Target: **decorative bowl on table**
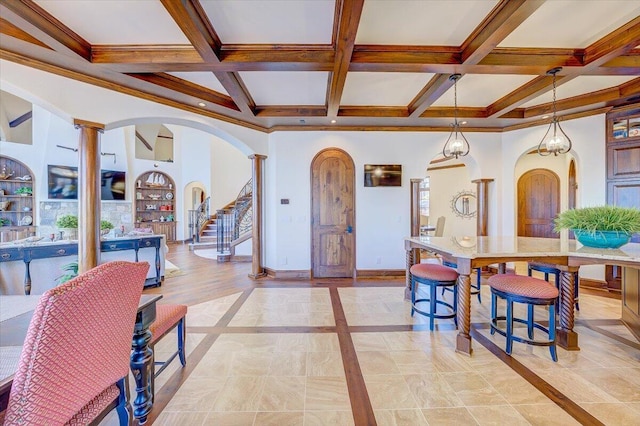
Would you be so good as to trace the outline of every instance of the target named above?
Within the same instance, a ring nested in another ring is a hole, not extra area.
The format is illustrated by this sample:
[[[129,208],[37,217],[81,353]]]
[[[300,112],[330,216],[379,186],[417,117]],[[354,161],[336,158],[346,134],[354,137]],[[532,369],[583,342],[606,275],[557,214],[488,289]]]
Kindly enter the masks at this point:
[[[580,230],[573,230],[577,240],[585,246],[596,248],[618,248],[626,244],[630,241],[631,235],[630,233],[614,231],[593,231],[595,232]]]

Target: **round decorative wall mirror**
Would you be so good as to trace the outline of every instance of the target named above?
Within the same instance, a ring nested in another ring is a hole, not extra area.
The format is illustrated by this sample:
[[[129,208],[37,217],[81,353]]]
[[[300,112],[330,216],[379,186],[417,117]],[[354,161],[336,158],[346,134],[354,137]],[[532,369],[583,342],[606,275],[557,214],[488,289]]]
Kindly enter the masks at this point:
[[[471,191],[462,191],[453,196],[451,203],[451,207],[453,212],[458,216],[464,218],[472,218],[476,216],[477,202],[475,193]]]

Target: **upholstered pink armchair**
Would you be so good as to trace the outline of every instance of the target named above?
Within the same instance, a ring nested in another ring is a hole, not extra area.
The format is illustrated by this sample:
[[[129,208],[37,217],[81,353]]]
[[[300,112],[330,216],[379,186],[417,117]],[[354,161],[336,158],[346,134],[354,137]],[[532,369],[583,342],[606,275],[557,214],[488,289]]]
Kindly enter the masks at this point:
[[[42,295],[31,321],[12,385],[4,425],[85,425],[111,409],[117,408],[121,424],[129,424],[131,419],[127,383],[133,330],[140,297],[149,265],[145,262],[136,263],[117,261],[103,264]]]

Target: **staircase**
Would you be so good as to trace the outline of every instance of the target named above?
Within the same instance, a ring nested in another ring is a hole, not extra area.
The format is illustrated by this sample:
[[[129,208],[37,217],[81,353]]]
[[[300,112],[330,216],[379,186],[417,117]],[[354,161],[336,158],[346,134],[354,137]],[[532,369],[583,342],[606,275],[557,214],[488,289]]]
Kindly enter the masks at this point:
[[[229,260],[234,254],[235,246],[251,237],[252,215],[252,182],[250,179],[242,189],[236,199],[217,211],[213,215],[209,215],[209,197],[197,209],[190,211],[190,227],[192,231],[192,241],[189,245],[190,250],[206,248],[216,248],[219,254],[219,259]]]

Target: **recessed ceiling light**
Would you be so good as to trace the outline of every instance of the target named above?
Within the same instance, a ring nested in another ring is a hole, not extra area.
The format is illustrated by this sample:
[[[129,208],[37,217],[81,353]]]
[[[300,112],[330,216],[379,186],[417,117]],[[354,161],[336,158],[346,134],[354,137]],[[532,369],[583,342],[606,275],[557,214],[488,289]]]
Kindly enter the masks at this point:
[[[200,102],[197,104],[201,107],[206,107],[206,104],[204,102]]]
[[[462,125],[466,125],[467,123],[467,121],[461,121],[460,124]]]
[[[545,119],[549,118],[549,115],[544,115],[540,118]]]
[[[336,122],[335,118],[334,120],[333,118],[331,121],[332,124],[335,124]]]

